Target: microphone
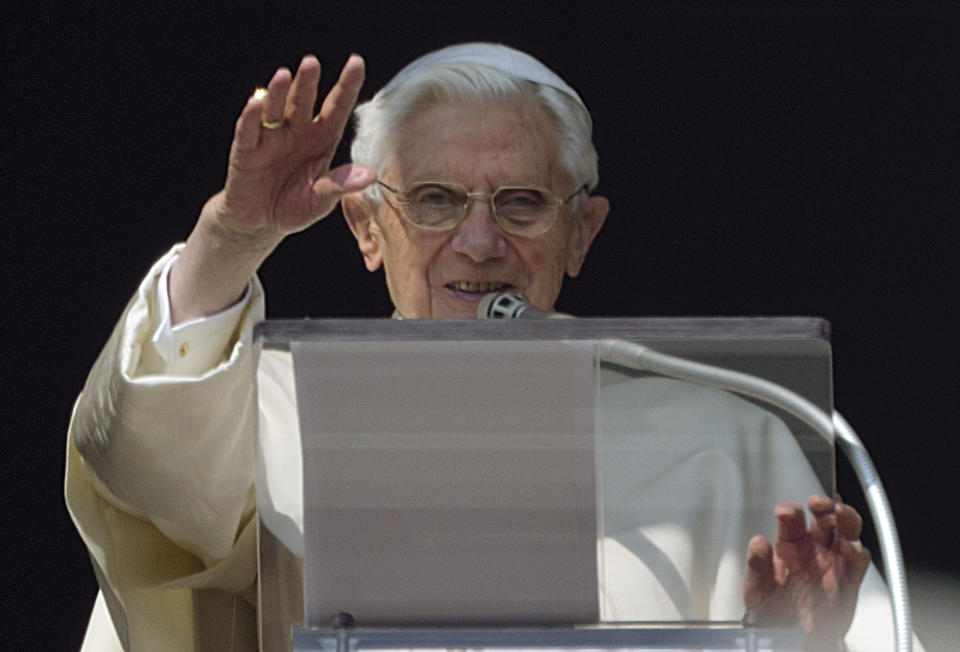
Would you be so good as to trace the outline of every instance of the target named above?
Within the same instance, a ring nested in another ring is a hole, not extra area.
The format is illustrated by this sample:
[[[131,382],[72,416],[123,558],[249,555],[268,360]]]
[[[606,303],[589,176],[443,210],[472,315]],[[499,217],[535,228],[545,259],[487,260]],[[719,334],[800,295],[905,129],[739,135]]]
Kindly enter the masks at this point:
[[[484,296],[477,308],[477,318],[482,319],[545,319],[574,318],[567,314],[540,310],[533,308],[530,302],[521,292],[516,291],[493,292]]]

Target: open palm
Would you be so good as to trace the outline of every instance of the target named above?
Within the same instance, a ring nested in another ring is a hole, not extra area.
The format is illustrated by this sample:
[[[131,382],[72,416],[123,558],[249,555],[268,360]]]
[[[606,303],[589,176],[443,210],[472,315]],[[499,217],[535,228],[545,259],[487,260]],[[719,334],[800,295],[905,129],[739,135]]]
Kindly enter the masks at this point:
[[[260,234],[279,238],[303,229],[329,214],[342,194],[365,187],[374,179],[374,172],[364,166],[349,164],[330,170],[330,166],[363,81],[364,65],[360,57],[352,55],[345,65],[337,82],[325,99],[318,114],[313,113],[320,74],[320,65],[316,58],[307,55],[302,61],[294,79],[286,68],[278,70],[268,84],[266,96],[261,99],[255,96],[249,99],[238,120],[231,149],[227,179],[218,213],[219,222],[235,233]],[[277,129],[263,128],[261,122],[281,124]]]

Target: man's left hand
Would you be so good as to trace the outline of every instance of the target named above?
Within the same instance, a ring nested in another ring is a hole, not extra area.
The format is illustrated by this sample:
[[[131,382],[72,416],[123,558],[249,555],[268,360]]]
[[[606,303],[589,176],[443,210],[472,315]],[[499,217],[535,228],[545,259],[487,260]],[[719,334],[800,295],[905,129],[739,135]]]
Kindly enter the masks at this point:
[[[808,505],[813,517],[808,530],[803,506],[796,503],[781,503],[774,509],[778,524],[775,542],[772,546],[763,535],[754,536],[749,544],[743,590],[744,602],[752,623],[767,626],[801,626],[805,633],[804,649],[808,652],[825,650],[833,651],[850,626],[855,608],[858,590],[870,562],[870,553],[859,541],[863,520],[854,509],[822,494],[808,498]]]

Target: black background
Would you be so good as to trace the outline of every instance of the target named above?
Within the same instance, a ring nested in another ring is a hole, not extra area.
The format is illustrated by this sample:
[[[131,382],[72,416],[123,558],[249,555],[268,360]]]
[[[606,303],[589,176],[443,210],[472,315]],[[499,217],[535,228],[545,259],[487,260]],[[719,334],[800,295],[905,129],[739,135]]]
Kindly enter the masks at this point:
[[[33,8],[3,22],[4,79],[2,237],[5,374],[3,481],[5,570],[7,625],[33,649],[73,649],[79,644],[96,585],[62,501],[64,442],[71,405],[100,347],[149,264],[188,233],[203,201],[221,186],[234,119],[254,86],[264,83],[277,65],[295,66],[303,53],[314,52],[326,66],[325,89],[350,52],[361,52],[369,63],[365,99],[407,61],[437,47],[465,40],[496,40],[526,50],[563,75],[580,93],[593,113],[601,165],[600,191],[614,206],[579,279],[569,282],[557,307],[583,315],[823,315],[833,323],[836,404],[866,440],[888,489],[909,565],[957,574],[957,464],[953,441],[958,419],[956,262],[960,197],[957,12],[950,3],[896,5],[775,2],[634,4],[593,2],[459,3],[325,1],[282,7],[262,2],[248,8],[176,10],[128,3],[105,10],[45,11]],[[380,274],[366,273],[341,218],[337,215],[283,244],[262,270],[271,316],[385,316],[391,311]],[[856,502],[854,477],[841,468],[840,491]]]

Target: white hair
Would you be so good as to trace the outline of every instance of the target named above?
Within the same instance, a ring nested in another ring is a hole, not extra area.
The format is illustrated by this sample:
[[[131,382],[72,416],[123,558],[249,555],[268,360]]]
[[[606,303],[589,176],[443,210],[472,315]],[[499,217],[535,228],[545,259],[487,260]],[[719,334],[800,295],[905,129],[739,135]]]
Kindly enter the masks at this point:
[[[592,141],[592,119],[577,95],[571,95],[554,86],[535,82],[507,71],[473,61],[441,60],[414,67],[416,62],[400,73],[402,81],[393,80],[370,100],[355,108],[355,136],[351,148],[352,162],[370,166],[380,175],[393,156],[397,130],[414,115],[430,106],[446,102],[523,102],[534,98],[553,122],[561,163],[577,182],[577,187],[586,186],[588,194],[598,184],[598,157]],[[379,188],[374,184],[365,191],[371,199],[380,199]]]

